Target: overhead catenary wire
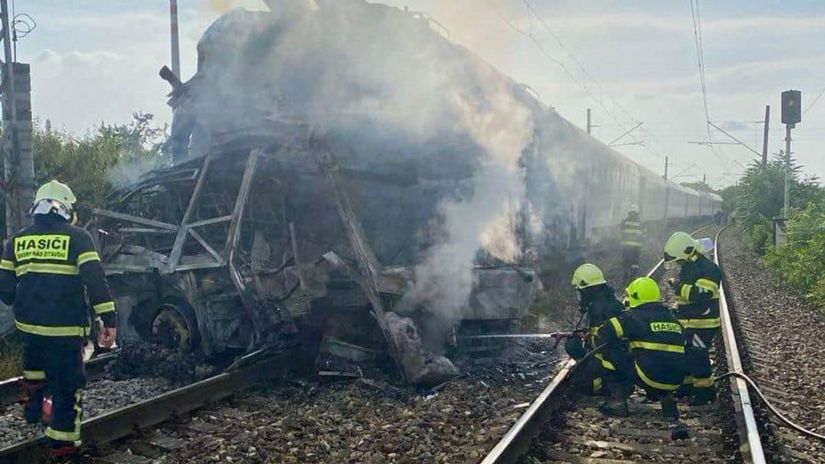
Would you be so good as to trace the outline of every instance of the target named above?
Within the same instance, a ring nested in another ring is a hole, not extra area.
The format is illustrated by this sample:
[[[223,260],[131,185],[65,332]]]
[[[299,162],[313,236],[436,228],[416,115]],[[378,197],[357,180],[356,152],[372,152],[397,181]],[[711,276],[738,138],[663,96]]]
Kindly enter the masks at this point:
[[[803,115],[807,113],[812,107],[816,105],[816,104],[819,100],[825,93],[825,86],[817,95],[814,99],[803,111]]]
[[[631,125],[636,125],[641,122],[620,104],[608,96],[608,95],[599,83],[587,70],[574,52],[568,47],[565,44],[549,24],[538,12],[533,6],[529,0],[522,0],[531,16],[536,19],[564,52],[571,61],[576,65],[583,75],[593,83],[600,93],[608,97],[611,101],[613,106],[627,118],[631,120]],[[617,121],[617,117],[610,111],[606,107],[603,101],[591,93],[591,97],[614,121],[625,129],[628,128]],[[662,154],[654,151],[648,146],[640,141],[634,136],[629,136],[636,144],[641,145],[652,155],[661,158],[665,158]],[[654,139],[659,146],[663,145],[657,136],[645,127],[639,131],[647,134],[648,138]]]
[[[529,39],[544,57],[559,67],[568,77],[572,81],[577,85],[602,109],[609,115],[617,125],[626,128],[626,125],[622,124],[618,119],[604,104],[602,100],[598,98],[588,85],[576,77],[563,62],[552,55],[536,37],[533,33],[518,27],[514,23],[503,16],[497,11],[492,3],[488,1],[496,15],[503,22],[511,29],[517,33]]]
[[[696,51],[702,104],[705,118],[705,127],[707,135],[707,145],[716,158],[720,161],[726,161],[736,163],[741,169],[747,169],[742,163],[735,159],[730,159],[717,150],[714,145],[715,141],[711,130],[712,122],[711,122],[705,61],[704,54],[704,45],[702,31],[701,13],[699,6],[699,0],[689,0],[694,36],[694,42]]]
[[[588,84],[576,78],[560,60],[554,57],[552,61],[563,67],[563,71],[576,83],[585,90],[587,94],[614,122],[624,130],[633,125],[638,125],[640,121],[615,100],[611,99],[600,84],[587,70],[572,50],[566,46],[559,36],[528,0],[522,0],[528,12],[528,16],[531,20],[531,30],[533,18],[539,22],[544,30],[548,32],[553,39],[564,52],[570,60],[574,62],[586,79],[590,81],[599,93],[605,96],[611,102],[613,110],[609,109],[603,98],[598,95],[596,91],[592,90]],[[634,141],[630,145],[640,145],[650,154],[655,157],[664,158],[663,152],[667,150],[662,149],[655,151],[632,134],[630,138]],[[656,135],[643,126],[639,132],[646,134],[648,138],[653,139],[660,147],[664,145]],[[516,27],[498,13],[496,14],[513,29],[523,35],[527,36],[526,32]],[[621,122],[615,113],[616,109],[624,117],[632,121],[629,125]],[[534,42],[541,42],[531,33],[529,38]]]

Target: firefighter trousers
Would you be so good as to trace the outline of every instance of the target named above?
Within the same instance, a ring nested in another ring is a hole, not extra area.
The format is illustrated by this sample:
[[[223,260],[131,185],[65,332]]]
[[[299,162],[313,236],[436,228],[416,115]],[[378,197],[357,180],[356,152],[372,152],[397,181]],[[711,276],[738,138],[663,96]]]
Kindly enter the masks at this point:
[[[82,355],[84,340],[80,337],[52,337],[24,334],[23,349],[24,388],[29,397],[26,406],[26,420],[33,421],[40,416],[40,405],[46,390],[52,394],[52,408],[51,421],[44,433],[53,446],[70,445],[81,446],[80,428],[82,417],[82,393],[86,383],[86,378]]]
[[[685,354],[688,370],[688,375],[685,380],[686,385],[692,386],[692,394],[694,398],[702,401],[706,401],[712,398],[715,392],[711,364],[709,356],[709,351],[719,329],[685,329],[686,343],[686,349]]]

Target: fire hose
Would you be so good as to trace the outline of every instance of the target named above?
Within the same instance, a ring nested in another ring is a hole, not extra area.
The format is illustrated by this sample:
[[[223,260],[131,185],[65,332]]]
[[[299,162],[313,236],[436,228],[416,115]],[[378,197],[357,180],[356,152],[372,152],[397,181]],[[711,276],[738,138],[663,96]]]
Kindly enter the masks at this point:
[[[807,429],[793,422],[782,414],[765,396],[754,381],[750,377],[743,373],[737,372],[729,372],[716,376],[712,379],[716,383],[727,378],[732,377],[742,378],[748,384],[765,405],[771,413],[787,426],[804,435],[824,441],[825,441],[825,435],[819,434],[813,431]],[[577,362],[576,366],[581,365],[587,359],[591,357],[603,348],[609,343],[603,343],[586,353],[584,357],[580,358]]]

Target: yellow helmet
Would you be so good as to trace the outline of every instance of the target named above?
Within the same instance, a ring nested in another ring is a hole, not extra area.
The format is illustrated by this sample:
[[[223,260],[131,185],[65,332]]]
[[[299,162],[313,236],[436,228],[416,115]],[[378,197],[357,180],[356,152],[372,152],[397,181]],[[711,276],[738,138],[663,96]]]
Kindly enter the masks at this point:
[[[664,248],[664,263],[671,263],[680,260],[687,260],[698,250],[698,242],[690,235],[684,232],[675,232],[667,241]]]
[[[659,287],[654,279],[647,277],[641,277],[634,280],[625,290],[627,307],[634,308],[646,303],[657,302],[661,301],[661,295]]]
[[[67,209],[71,210],[74,204],[77,200],[71,189],[66,185],[56,180],[52,180],[39,188],[36,193],[34,203],[36,204],[44,200],[51,200],[56,201],[64,205]]]
[[[579,266],[573,273],[571,284],[578,289],[582,289],[602,284],[606,284],[606,280],[602,271],[595,265],[589,263]]]

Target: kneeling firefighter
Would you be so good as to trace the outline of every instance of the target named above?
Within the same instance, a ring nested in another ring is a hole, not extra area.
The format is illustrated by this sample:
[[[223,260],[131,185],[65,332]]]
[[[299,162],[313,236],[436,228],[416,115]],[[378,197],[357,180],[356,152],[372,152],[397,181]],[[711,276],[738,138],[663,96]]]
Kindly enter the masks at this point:
[[[16,325],[23,338],[23,384],[26,401],[24,412],[27,423],[41,422],[41,405],[46,388],[52,393],[52,418],[45,431],[51,456],[57,460],[69,459],[76,454],[81,443],[82,393],[86,381],[82,350],[90,331],[87,301],[104,325],[97,342],[104,348],[111,347],[115,341],[117,320],[114,303],[92,237],[83,229],[72,225],[75,218],[73,207],[76,199],[69,187],[57,181],[51,181],[38,189],[31,211],[34,223],[11,237],[4,250],[0,268],[0,299],[8,305],[13,305]]]
[[[718,266],[701,253],[699,242],[685,232],[677,232],[670,237],[665,246],[664,253],[664,263],[668,267],[680,266],[679,277],[668,280],[678,298],[674,312],[685,330],[687,360],[689,371],[685,384],[678,394],[691,394],[691,405],[706,405],[715,399],[715,388],[713,383],[709,349],[720,330],[719,307],[719,288],[721,280],[721,274]]]
[[[588,332],[584,340],[577,337],[570,338],[566,341],[565,348],[569,355],[575,359],[581,359],[588,352],[596,348],[596,337],[599,327],[610,318],[620,315],[624,309],[622,304],[618,301],[612,288],[608,285],[603,273],[597,266],[587,263],[578,267],[573,274],[571,283],[576,289],[579,303],[580,313],[587,318]],[[589,392],[595,395],[604,393],[621,387],[615,375],[616,368],[612,358],[622,354],[618,349],[615,353],[606,354],[599,352],[594,355],[594,361],[588,370],[593,372],[586,378],[590,379]],[[624,351],[625,358],[630,354]]]
[[[652,278],[642,277],[633,281],[626,289],[626,304],[630,309],[619,316],[610,318],[598,331],[598,343],[608,343],[607,352],[622,348],[625,342],[632,352],[631,363],[617,365],[617,374],[628,388],[618,394],[611,393],[611,400],[603,404],[601,409],[606,415],[628,416],[627,397],[635,384],[644,389],[649,399],[661,401],[663,417],[677,425],[672,432],[672,439],[687,439],[689,434],[685,425],[678,422],[679,414],[673,393],[682,383],[685,376],[684,365],[684,337],[682,327],[672,313],[661,302],[660,288]]]

